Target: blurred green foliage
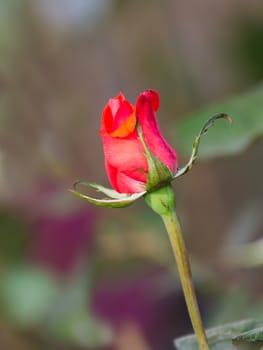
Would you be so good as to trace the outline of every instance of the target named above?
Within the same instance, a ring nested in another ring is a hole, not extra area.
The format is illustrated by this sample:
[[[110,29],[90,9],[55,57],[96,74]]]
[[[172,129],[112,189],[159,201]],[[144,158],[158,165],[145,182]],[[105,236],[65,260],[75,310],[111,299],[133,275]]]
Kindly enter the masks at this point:
[[[214,104],[199,111],[190,116],[176,125],[176,138],[179,150],[186,155],[191,153],[190,152],[194,137],[193,137],[208,118],[214,114],[223,112],[229,114],[233,119],[233,125],[230,127],[222,122],[217,123],[216,127],[210,130],[208,134],[202,139],[199,152],[199,157],[205,159],[220,156],[231,156],[239,154],[244,151],[259,138],[263,136],[263,84],[259,86],[239,96],[234,97],[220,103]]]
[[[247,293],[246,290],[238,288],[234,288],[227,291],[222,291],[221,295],[217,295],[217,301],[213,311],[210,312],[209,323],[210,325],[214,325],[233,322],[233,319],[244,319],[251,318],[259,320],[263,322],[263,313],[262,315],[263,304],[261,300],[256,300],[252,295]]]
[[[242,18],[244,19],[239,21],[232,44],[231,51],[235,50],[235,56],[239,57],[239,62],[238,67],[242,75],[246,77],[253,82],[257,82],[263,79],[263,47],[262,43],[263,31],[263,24],[261,20],[253,20],[246,18]]]
[[[2,313],[13,325],[23,330],[35,329],[40,339],[49,339],[50,342],[58,342],[64,344],[91,348],[91,349],[103,346],[109,344],[112,338],[110,328],[95,317],[88,305],[88,293],[89,287],[86,281],[87,279],[82,274],[68,282],[62,286],[61,281],[49,272],[39,268],[35,268],[30,265],[20,265],[22,264],[5,269],[0,278],[0,302]]]
[[[23,266],[19,265],[18,267],[13,267],[5,270],[5,272],[1,277],[1,297],[2,306],[8,316],[9,319],[17,325],[23,328],[38,324],[46,318],[56,297],[58,297],[59,289],[58,283],[50,274],[46,273],[40,269],[36,269],[31,266]]]
[[[28,231],[28,227],[25,221],[17,213],[12,211],[2,210],[0,213],[0,260],[4,265],[7,263],[13,263],[19,261],[24,257],[27,250],[30,237],[30,235]]]
[[[66,287],[56,300],[56,304],[52,306],[54,311],[50,313],[46,327],[47,334],[52,339],[60,343],[74,346],[77,345],[81,347],[96,348],[109,344],[112,339],[112,334],[110,328],[104,323],[97,319],[91,310],[89,303],[89,296],[90,286],[87,277],[82,274],[78,276],[74,276],[72,280],[68,282]]]

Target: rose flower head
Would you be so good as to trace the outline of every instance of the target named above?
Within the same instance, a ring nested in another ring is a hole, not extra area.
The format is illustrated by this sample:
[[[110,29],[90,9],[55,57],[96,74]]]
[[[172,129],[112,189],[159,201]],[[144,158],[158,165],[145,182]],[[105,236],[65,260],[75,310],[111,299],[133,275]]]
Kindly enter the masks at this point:
[[[100,133],[101,134],[105,158],[105,165],[109,180],[112,186],[117,192],[130,194],[145,191],[149,173],[152,170],[149,158],[159,165],[166,169],[166,178],[168,170],[170,173],[170,178],[176,172],[178,165],[176,153],[163,137],[160,131],[155,113],[159,107],[159,96],[157,92],[153,90],[148,90],[141,93],[138,97],[135,108],[131,103],[125,99],[124,95],[121,93],[116,97],[109,100],[102,113],[102,121]],[[156,182],[165,180],[162,176]]]

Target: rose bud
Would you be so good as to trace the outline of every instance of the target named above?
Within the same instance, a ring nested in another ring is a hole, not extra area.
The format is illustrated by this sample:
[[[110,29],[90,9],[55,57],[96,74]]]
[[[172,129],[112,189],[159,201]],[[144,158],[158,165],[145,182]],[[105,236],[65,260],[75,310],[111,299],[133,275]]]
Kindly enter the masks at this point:
[[[170,179],[177,169],[178,165],[176,153],[166,141],[160,132],[155,113],[159,107],[159,96],[157,92],[152,90],[147,90],[139,95],[135,107],[125,99],[124,95],[121,93],[116,97],[109,100],[103,111],[101,128],[100,132],[102,140],[105,158],[105,165],[109,180],[113,188],[120,193],[125,193],[130,194],[145,191],[150,180],[151,186]]]

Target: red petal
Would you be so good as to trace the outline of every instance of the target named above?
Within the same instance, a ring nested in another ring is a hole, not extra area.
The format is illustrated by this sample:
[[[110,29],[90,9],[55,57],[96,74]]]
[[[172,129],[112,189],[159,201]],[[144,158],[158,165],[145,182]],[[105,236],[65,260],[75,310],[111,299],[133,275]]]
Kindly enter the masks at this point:
[[[119,192],[132,193],[132,191],[123,191],[123,180],[121,181],[126,176],[132,179],[137,182],[146,183],[146,174],[148,170],[148,166],[146,158],[144,154],[144,150],[142,145],[138,138],[138,135],[133,134],[134,137],[125,139],[119,138],[113,138],[108,135],[102,135],[102,139],[104,151],[106,168],[110,181],[113,187]],[[122,183],[122,190],[120,190],[119,184],[120,180]]]
[[[110,108],[113,116],[115,116],[118,110],[122,103],[125,100],[125,96],[121,93],[119,93],[115,98],[109,99],[108,104],[108,105]]]
[[[134,174],[129,175],[112,166],[110,163],[106,162],[105,165],[108,176],[112,186],[115,190],[121,193],[137,193],[141,192],[145,190],[145,186],[146,178],[142,173],[139,175],[140,179],[139,177],[138,179],[138,171],[135,177]]]
[[[123,101],[114,118],[114,120],[111,134],[109,134],[113,137],[125,137],[132,133],[134,131],[136,124],[136,117],[134,111],[134,107],[127,101]]]
[[[136,115],[141,126],[143,134],[144,139],[148,147],[152,152],[156,156],[170,169],[173,174],[176,171],[178,166],[177,157],[175,152],[172,147],[168,144],[162,135],[159,128],[156,117],[155,112],[159,106],[159,96],[157,92],[153,90],[147,90],[139,95],[136,105]]]
[[[110,134],[113,137],[119,137],[123,138],[127,136],[132,133],[135,129],[136,123],[136,117],[134,113],[134,107],[127,101],[121,92],[117,97],[109,100],[103,111],[102,117],[101,134],[106,133]]]

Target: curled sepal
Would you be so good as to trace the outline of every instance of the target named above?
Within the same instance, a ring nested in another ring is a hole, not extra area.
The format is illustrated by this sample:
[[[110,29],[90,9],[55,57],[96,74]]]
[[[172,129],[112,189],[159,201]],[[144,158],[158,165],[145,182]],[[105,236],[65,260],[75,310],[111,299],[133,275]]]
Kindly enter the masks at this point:
[[[209,128],[213,126],[216,120],[220,119],[224,119],[228,120],[229,123],[232,124],[232,117],[224,113],[220,113],[213,116],[206,122],[194,141],[192,151],[190,158],[188,162],[184,167],[179,169],[173,177],[173,179],[174,179],[183,175],[189,171],[192,167],[197,157],[200,142],[201,136],[205,134],[208,130]]]
[[[121,208],[126,207],[130,205],[138,199],[142,197],[146,192],[144,191],[139,193],[129,194],[119,193],[114,190],[95,183],[91,183],[83,181],[78,181],[73,185],[73,189],[69,191],[81,198],[85,199],[89,202],[97,206],[111,208]],[[106,198],[98,199],[87,195],[82,193],[77,190],[77,186],[80,184],[94,189],[99,192],[103,193],[107,196]]]
[[[169,184],[172,179],[172,174],[168,167],[158,158],[150,151],[146,144],[144,140],[142,131],[140,125],[137,125],[137,129],[138,131],[139,137],[144,147],[145,153],[146,159],[147,157],[148,166],[148,170],[147,181],[146,186],[147,192],[151,192],[161,187],[165,184]]]

